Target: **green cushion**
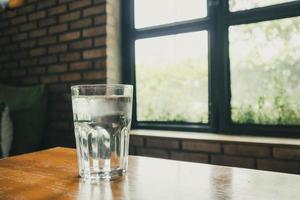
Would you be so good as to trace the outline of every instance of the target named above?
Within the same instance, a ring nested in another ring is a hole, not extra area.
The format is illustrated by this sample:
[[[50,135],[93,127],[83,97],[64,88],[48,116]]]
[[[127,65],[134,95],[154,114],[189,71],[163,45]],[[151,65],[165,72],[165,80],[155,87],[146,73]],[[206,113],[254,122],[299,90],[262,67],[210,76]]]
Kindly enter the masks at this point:
[[[1,141],[2,137],[1,139],[2,127],[2,114],[5,108],[5,104],[2,102],[0,102],[0,158],[3,158],[2,147],[1,143],[2,139]]]
[[[11,150],[12,141],[13,137],[13,127],[12,122],[10,116],[10,112],[8,106],[3,103],[0,103],[0,144],[1,154],[0,156],[1,158],[9,156],[9,154]]]
[[[21,87],[15,87],[0,85],[0,102],[7,104],[11,111],[11,116],[13,123],[14,132],[14,136],[12,146],[11,155],[15,155],[34,151],[40,148],[44,130],[47,102],[46,91],[44,86]]]

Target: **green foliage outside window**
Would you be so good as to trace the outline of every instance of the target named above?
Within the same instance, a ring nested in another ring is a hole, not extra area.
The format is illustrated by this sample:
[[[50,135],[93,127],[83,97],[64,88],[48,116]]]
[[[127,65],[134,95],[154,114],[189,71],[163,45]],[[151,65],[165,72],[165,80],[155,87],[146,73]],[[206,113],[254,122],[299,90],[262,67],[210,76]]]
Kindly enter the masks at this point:
[[[275,124],[289,125],[300,124],[300,28],[300,17],[292,18],[269,21],[245,25],[235,26],[230,29],[230,58],[232,98],[231,102],[232,108],[232,121],[238,123],[261,124]]]

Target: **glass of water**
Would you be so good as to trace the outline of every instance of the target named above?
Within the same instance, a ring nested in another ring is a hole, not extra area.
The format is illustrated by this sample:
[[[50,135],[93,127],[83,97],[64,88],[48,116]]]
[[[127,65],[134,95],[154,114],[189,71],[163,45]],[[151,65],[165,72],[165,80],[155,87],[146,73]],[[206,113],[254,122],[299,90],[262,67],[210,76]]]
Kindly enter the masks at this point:
[[[75,132],[77,154],[78,160],[79,174],[82,178],[94,180],[101,180],[99,179],[109,180],[117,178],[121,176],[126,172],[127,166],[129,143],[129,132],[131,124],[132,108],[132,100],[133,86],[118,84],[112,85],[100,84],[98,85],[79,85],[71,87],[73,113]]]

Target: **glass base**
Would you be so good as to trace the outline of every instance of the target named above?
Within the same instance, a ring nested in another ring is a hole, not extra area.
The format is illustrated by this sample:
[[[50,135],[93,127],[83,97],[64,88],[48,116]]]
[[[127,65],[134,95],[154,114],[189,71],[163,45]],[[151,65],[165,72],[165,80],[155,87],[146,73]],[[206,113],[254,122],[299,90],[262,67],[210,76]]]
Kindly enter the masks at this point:
[[[95,181],[101,181],[99,180],[109,181],[114,180],[120,178],[125,175],[126,171],[127,170],[121,169],[116,169],[118,170],[108,171],[110,172],[105,171],[93,172],[82,172],[80,173],[80,177],[86,180]]]

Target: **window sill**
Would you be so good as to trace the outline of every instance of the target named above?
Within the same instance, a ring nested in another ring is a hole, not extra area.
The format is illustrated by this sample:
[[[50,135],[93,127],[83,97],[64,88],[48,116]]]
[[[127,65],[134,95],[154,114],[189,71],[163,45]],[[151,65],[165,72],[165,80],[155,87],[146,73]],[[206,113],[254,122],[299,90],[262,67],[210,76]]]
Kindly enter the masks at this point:
[[[267,137],[252,136],[236,135],[223,134],[217,133],[219,134],[213,133],[193,132],[175,131],[155,130],[151,130],[133,129],[130,133],[131,135],[140,136],[163,137],[169,138],[186,139],[200,140],[230,142],[236,142],[249,143],[262,144],[283,145],[287,145],[300,146],[300,139],[292,138]]]

